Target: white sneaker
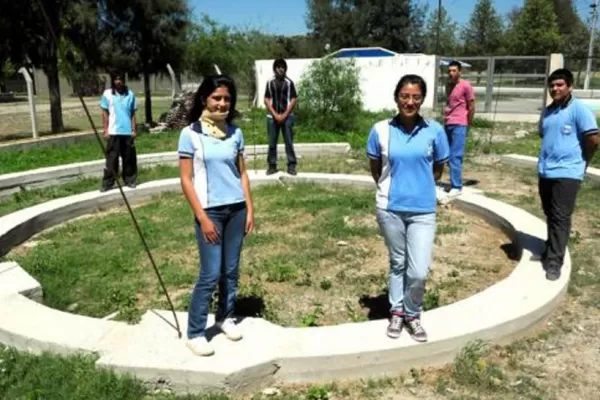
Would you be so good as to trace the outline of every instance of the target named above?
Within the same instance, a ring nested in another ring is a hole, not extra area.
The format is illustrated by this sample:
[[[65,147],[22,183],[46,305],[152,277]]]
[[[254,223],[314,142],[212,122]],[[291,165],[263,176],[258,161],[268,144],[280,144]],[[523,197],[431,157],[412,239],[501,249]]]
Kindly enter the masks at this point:
[[[459,196],[462,194],[462,190],[461,189],[453,188],[448,192],[447,196],[451,198]]]
[[[227,318],[222,322],[218,322],[215,324],[217,328],[221,330],[225,334],[227,338],[233,341],[237,341],[242,339],[243,335],[240,331],[239,327],[235,322],[233,318]]]
[[[447,200],[448,200],[447,195],[443,187],[436,186],[436,198],[439,204],[443,205],[446,204]]]
[[[189,339],[186,344],[191,351],[197,355],[202,356],[210,356],[214,354],[214,349],[209,343],[204,336],[200,336],[202,337],[198,337],[191,339]]]

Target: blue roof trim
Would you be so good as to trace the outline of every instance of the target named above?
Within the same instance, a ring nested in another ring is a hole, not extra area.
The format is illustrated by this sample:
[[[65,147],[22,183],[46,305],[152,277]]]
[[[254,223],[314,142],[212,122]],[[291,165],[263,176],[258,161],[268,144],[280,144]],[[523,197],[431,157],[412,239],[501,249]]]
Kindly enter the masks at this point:
[[[380,57],[393,57],[397,55],[397,54],[391,51],[385,49],[377,48],[367,48],[363,49],[359,48],[357,49],[342,49],[332,55],[333,58],[357,58]]]

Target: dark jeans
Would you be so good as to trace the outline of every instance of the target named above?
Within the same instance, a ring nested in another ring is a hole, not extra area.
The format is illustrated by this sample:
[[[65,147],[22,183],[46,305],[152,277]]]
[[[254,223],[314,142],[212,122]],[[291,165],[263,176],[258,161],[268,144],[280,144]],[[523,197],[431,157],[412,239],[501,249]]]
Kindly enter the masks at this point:
[[[553,179],[539,178],[539,193],[547,224],[547,236],[545,256],[545,266],[553,266],[562,267],[564,257],[570,234],[571,224],[571,219],[575,206],[577,194],[581,185],[581,181],[573,179]]]
[[[119,157],[122,157],[123,173],[123,180],[126,185],[136,183],[137,173],[137,158],[134,137],[123,135],[111,135],[108,140],[106,152],[106,166],[104,171],[103,184],[103,188],[110,188],[115,184],[115,180],[118,175],[119,167]]]
[[[267,159],[269,167],[276,167],[277,163],[277,148],[279,137],[279,133],[282,132],[285,146],[288,167],[295,167],[297,162],[293,146],[293,125],[295,121],[295,117],[292,113],[283,123],[277,123],[274,119],[269,116],[267,118],[267,127],[269,148],[268,151],[268,159]]]
[[[247,215],[245,202],[231,205],[216,207],[205,210],[211,220],[215,224],[220,236],[220,242],[213,244],[206,242],[202,233],[200,225],[197,220],[195,225],[197,242],[200,256],[200,272],[191,296],[189,308],[187,335],[189,339],[205,335],[209,306],[218,282],[219,288],[218,308],[215,316],[217,323],[232,316],[234,309],[238,284],[240,255],[245,234],[246,215]]]

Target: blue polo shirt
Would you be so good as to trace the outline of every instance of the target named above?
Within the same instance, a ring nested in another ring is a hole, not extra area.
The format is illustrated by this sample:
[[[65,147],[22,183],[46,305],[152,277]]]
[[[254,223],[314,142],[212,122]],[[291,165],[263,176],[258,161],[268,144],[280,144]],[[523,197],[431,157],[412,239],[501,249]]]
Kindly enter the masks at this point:
[[[101,98],[100,107],[108,112],[109,120],[108,131],[109,135],[132,135],[132,118],[137,108],[136,99],[135,94],[130,90],[123,94],[119,94],[116,90],[113,95],[112,89],[106,89]]]
[[[542,111],[539,127],[540,135],[542,139],[540,155],[538,159],[538,172],[540,177],[551,179],[567,178],[579,180],[583,180],[585,172],[584,143],[584,136],[598,132],[597,122],[593,111],[579,100],[573,97],[564,106],[552,104]]]
[[[367,141],[367,157],[382,160],[382,172],[379,182],[376,196],[378,208],[391,211],[423,213],[431,213],[436,211],[436,188],[433,173],[433,165],[444,163],[449,159],[450,151],[447,137],[442,126],[434,120],[421,119],[413,131],[409,133],[393,119],[378,122],[372,128]]]
[[[197,122],[182,129],[179,140],[178,153],[180,157],[193,159],[193,181],[196,194],[203,208],[209,208],[245,202],[245,198],[242,186],[240,174],[236,162],[239,154],[243,153],[244,147],[244,139],[241,129],[229,124],[227,135],[224,139],[217,139],[202,132],[201,124]]]

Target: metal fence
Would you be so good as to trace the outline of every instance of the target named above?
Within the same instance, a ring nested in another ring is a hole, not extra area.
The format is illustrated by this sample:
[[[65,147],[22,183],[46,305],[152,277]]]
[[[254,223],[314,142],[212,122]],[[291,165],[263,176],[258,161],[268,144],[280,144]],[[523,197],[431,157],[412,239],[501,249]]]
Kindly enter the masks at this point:
[[[487,56],[485,57],[439,57],[440,61],[445,60],[459,60],[463,65],[463,72],[462,77],[470,82],[475,90],[477,113],[538,114],[546,102],[547,90],[545,82],[548,72],[550,61],[550,56]],[[441,66],[438,74],[437,101],[436,109],[440,109],[446,102],[447,67]]]

